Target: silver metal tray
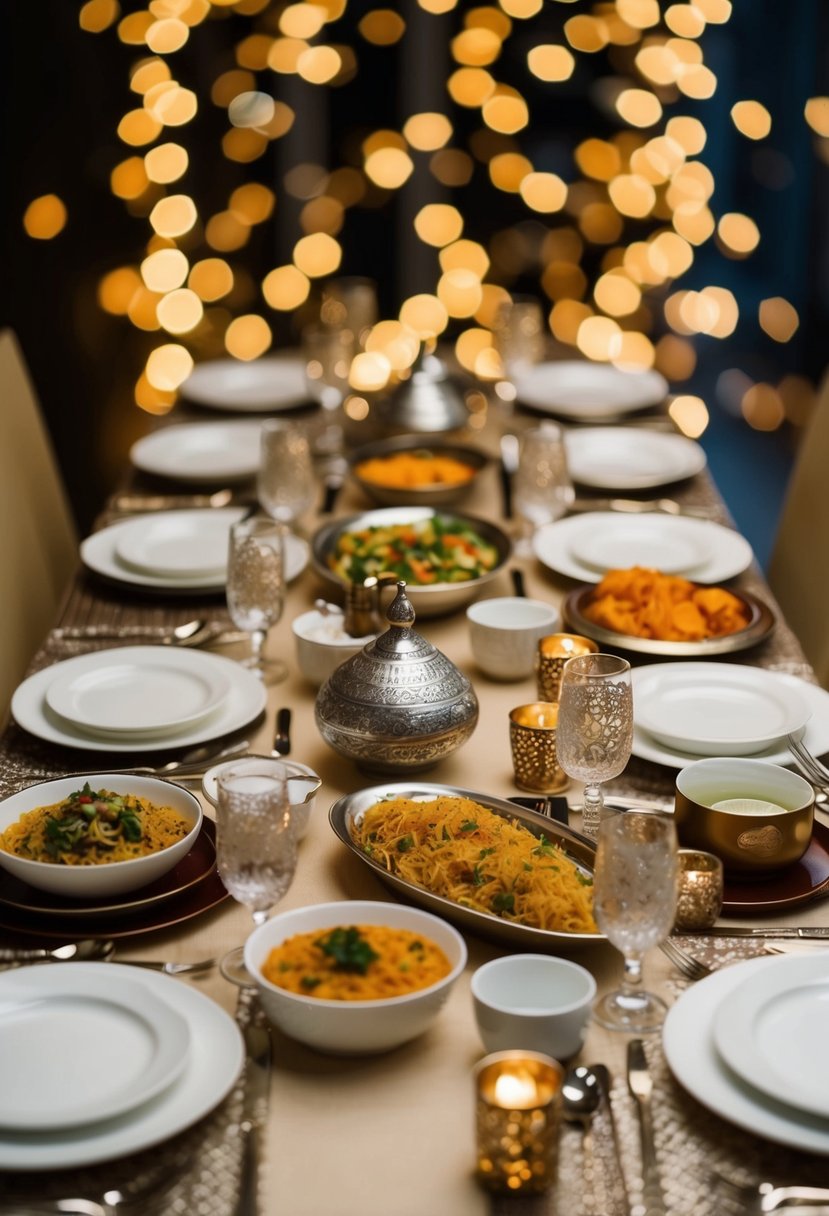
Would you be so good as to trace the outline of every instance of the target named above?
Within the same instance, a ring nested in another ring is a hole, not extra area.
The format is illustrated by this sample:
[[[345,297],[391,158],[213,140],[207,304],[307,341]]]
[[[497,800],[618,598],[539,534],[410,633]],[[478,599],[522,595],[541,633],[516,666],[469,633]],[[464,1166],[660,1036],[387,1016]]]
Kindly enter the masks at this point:
[[[765,640],[775,628],[777,621],[770,607],[758,597],[744,591],[730,592],[746,603],[752,613],[745,629],[730,634],[697,641],[673,641],[639,637],[608,629],[591,621],[583,615],[583,610],[596,588],[590,584],[575,589],[567,595],[562,605],[562,614],[565,624],[575,632],[605,646],[628,651],[674,658],[692,658],[701,659],[717,655],[735,653],[749,648]]]
[[[542,835],[561,847],[582,872],[592,878],[595,864],[595,845],[571,829],[535,812],[496,797],[454,786],[409,781],[382,783],[342,797],[330,808],[329,821],[340,840],[387,885],[410,901],[420,905],[460,927],[488,938],[527,950],[540,950],[553,953],[568,953],[585,946],[606,940],[605,935],[537,929],[505,920],[497,916],[466,908],[392,874],[362,851],[353,839],[352,830],[369,808],[385,798],[395,797],[428,800],[441,796],[469,798],[495,813],[520,824],[538,838]]]

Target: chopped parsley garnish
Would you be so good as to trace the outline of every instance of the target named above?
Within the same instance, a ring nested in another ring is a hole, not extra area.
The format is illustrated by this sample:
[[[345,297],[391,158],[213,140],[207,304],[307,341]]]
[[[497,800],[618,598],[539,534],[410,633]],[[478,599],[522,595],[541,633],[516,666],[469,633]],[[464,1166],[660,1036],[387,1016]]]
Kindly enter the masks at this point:
[[[327,937],[316,939],[315,944],[329,957],[333,959],[335,969],[365,975],[371,963],[380,957],[372,948],[356,927],[352,926],[347,928],[338,927],[332,930]]]

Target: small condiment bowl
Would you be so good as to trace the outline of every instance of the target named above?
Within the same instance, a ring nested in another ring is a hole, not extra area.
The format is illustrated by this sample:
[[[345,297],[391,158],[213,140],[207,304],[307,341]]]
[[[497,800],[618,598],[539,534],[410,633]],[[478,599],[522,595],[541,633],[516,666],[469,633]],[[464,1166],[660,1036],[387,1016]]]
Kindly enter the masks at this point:
[[[480,1037],[488,1052],[517,1049],[541,1052],[557,1059],[567,1059],[580,1049],[597,988],[595,978],[583,967],[568,960],[542,954],[516,954],[497,958],[478,968],[472,976],[471,988],[476,1019]]]
[[[446,1001],[453,985],[466,966],[467,952],[463,938],[452,926],[434,915],[413,907],[385,902],[348,900],[307,906],[278,913],[252,933],[245,944],[245,966],[256,981],[262,1006],[271,1023],[291,1037],[325,1053],[347,1055],[380,1053],[399,1046],[427,1030]],[[435,984],[405,995],[371,1000],[331,1000],[296,994],[274,985],[263,976],[262,968],[272,950],[294,935],[358,925],[378,925],[410,930],[431,940],[442,949],[450,964],[450,972]]]
[[[485,674],[499,681],[516,681],[531,676],[535,668],[539,640],[554,631],[559,625],[559,614],[554,606],[543,601],[520,597],[497,597],[477,601],[467,609],[471,650],[476,663]]]
[[[0,850],[0,867],[32,887],[71,899],[84,899],[121,894],[140,889],[172,870],[194,846],[202,824],[203,813],[197,798],[184,788],[162,779],[136,775],[102,773],[61,778],[39,783],[22,790],[0,802],[0,832],[4,831],[28,811],[60,803],[88,783],[93,791],[106,790],[116,794],[135,796],[157,806],[170,807],[188,821],[191,826],[186,836],[165,848],[141,857],[92,865],[69,865],[23,858]]]
[[[812,835],[814,810],[814,790],[807,781],[783,767],[747,758],[724,757],[699,760],[682,769],[676,779],[676,825],[680,843],[684,846],[711,852],[722,860],[725,870],[734,875],[754,875],[776,871],[799,860],[806,851]],[[733,805],[723,807],[725,801]]]
[[[321,779],[313,769],[296,761],[263,756],[250,755],[214,766],[206,772],[202,780],[202,794],[215,807],[218,803],[218,775],[223,769],[238,768],[248,760],[269,761],[279,770],[287,770],[287,784],[291,818],[294,824],[296,837],[299,841],[304,838],[308,830],[317,792],[322,784]]]
[[[298,665],[303,677],[316,686],[323,684],[340,664],[360,652],[376,635],[372,634],[358,638],[352,637],[344,631],[344,613],[335,606],[330,606],[330,610],[324,613],[316,609],[303,613],[292,622],[292,628]]]

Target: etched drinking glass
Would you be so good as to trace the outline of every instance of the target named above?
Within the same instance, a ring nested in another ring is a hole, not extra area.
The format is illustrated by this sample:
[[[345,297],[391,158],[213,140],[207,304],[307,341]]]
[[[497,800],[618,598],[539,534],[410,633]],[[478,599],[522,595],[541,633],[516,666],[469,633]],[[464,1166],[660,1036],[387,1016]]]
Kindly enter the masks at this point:
[[[528,556],[531,552],[531,539],[536,530],[543,525],[559,519],[568,511],[575,498],[574,488],[568,471],[563,431],[557,424],[549,422],[524,432],[520,439],[518,463],[513,484],[513,502],[515,510],[521,521],[521,531],[516,551]]]
[[[261,458],[257,486],[257,495],[262,508],[274,519],[289,528],[295,528],[299,519],[313,504],[317,491],[309,438],[296,424],[276,419],[264,422],[261,434]]]
[[[272,908],[287,892],[295,873],[297,857],[296,827],[291,818],[287,768],[277,761],[250,759],[240,761],[219,772],[217,780],[218,795],[216,823],[217,865],[222,882],[232,897],[250,910],[255,927],[264,924]],[[226,954],[221,963],[222,974],[232,982],[243,985],[254,983],[244,966],[243,946]]]
[[[268,518],[257,516],[240,521],[231,527],[230,534],[226,592],[229,615],[237,628],[249,632],[251,636],[251,655],[242,662],[268,684],[278,682],[287,676],[287,667],[282,661],[264,658],[263,651],[268,629],[279,621],[284,607],[284,530],[280,524]]]
[[[601,783],[621,774],[630,758],[633,738],[633,707],[630,665],[626,660],[608,654],[594,653],[581,655],[568,660],[563,667],[560,696],[557,741],[559,763],[568,776],[584,782],[582,832],[594,839],[599,829],[603,803]]]
[[[673,924],[676,910],[678,869],[676,830],[671,818],[654,813],[630,811],[609,816],[602,821],[599,831],[594,878],[594,913],[599,928],[624,956],[624,979],[619,989],[602,997],[594,1006],[594,1017],[606,1028],[639,1034],[659,1029],[667,1009],[662,1000],[642,988],[642,960],[644,953],[667,937]]]

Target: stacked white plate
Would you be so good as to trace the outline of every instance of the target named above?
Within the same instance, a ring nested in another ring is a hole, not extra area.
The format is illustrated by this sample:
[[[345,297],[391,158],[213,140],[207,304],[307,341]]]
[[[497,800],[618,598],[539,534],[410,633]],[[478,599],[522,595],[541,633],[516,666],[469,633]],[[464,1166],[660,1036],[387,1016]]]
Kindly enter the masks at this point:
[[[586,421],[610,421],[630,413],[657,405],[664,401],[668,392],[668,383],[658,372],[626,372],[605,364],[574,360],[537,364],[515,380],[517,401],[537,411],[548,413],[567,419]]]
[[[586,486],[609,491],[632,491],[661,487],[693,476],[705,467],[706,457],[704,450],[698,443],[681,435],[635,428],[593,426],[569,429],[565,437],[569,471],[574,481]]]
[[[754,959],[722,969],[687,989],[670,1010],[662,1033],[666,1057],[678,1081],[699,1101],[723,1117],[753,1133],[804,1151],[829,1155],[829,1053],[826,1048],[826,1023],[829,1006],[829,951],[811,954]]]
[[[305,362],[299,354],[288,354],[268,356],[247,362],[231,359],[217,359],[198,364],[180,389],[184,397],[205,407],[235,412],[260,412],[279,411],[294,408],[307,402],[309,396],[305,374]]]
[[[40,738],[88,750],[137,752],[195,745],[233,732],[256,718],[265,708],[265,689],[256,675],[228,658],[198,650],[156,646],[133,646],[87,653],[47,667],[24,681],[13,694],[11,712],[19,725]]]
[[[96,573],[122,583],[169,591],[209,592],[222,590],[225,585],[230,527],[246,513],[240,508],[209,509],[200,510],[176,510],[137,516],[121,521],[89,536],[81,543],[81,557],[87,567]],[[299,576],[307,564],[309,552],[306,542],[291,533],[285,535],[285,577],[288,582]]]
[[[164,1142],[204,1116],[226,1096],[241,1071],[244,1053],[240,1034],[231,1017],[202,993],[169,977],[113,963],[73,963],[0,972],[0,1072],[4,1078],[0,1102],[0,1169],[25,1171],[80,1166],[108,1160]]]
[[[790,674],[744,665],[710,662],[685,662],[644,665],[633,670],[634,720],[633,755],[679,769],[704,756],[743,756],[784,765],[792,761],[785,736],[790,733],[801,735],[806,746],[818,756],[829,750],[829,693],[817,686]]]
[[[135,467],[148,473],[182,482],[201,484],[220,484],[244,481],[255,476],[260,462],[261,422],[246,419],[221,422],[179,424],[155,430],[135,443],[130,450],[130,458]]]
[[[623,569],[640,566],[682,576],[699,583],[718,583],[733,577],[748,567],[753,557],[751,546],[738,532],[710,521],[655,512],[632,515],[616,512],[584,512],[544,525],[534,534],[533,547],[538,560],[555,572],[588,583],[599,583],[609,569]]]

